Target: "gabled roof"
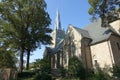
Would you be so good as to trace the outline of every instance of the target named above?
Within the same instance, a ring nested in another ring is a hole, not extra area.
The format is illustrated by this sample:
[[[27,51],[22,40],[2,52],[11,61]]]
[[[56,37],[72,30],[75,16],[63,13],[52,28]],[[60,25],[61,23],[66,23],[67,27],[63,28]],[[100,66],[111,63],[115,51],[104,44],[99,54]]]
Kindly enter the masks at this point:
[[[51,53],[52,52],[52,48],[48,47],[46,47],[47,51]]]
[[[57,45],[55,48],[46,47],[47,54],[48,52],[50,56],[51,55],[57,52],[61,49],[63,42],[64,39],[62,39]],[[46,55],[48,55],[44,53],[44,57]]]
[[[84,37],[89,38],[91,38],[88,32],[89,31],[87,31],[83,29],[77,28],[79,27],[74,27],[74,29]]]
[[[72,26],[77,32],[83,36],[83,37],[88,38],[92,40],[91,44],[92,44],[105,40],[107,40],[113,32],[114,31],[111,31],[110,27],[106,27],[105,29],[105,27],[101,27],[101,19],[99,19],[89,25],[82,29],[81,29],[77,27]]]
[[[83,29],[87,31],[88,31],[89,34],[92,40],[91,44],[92,44],[105,40],[109,38],[112,32],[109,28],[108,26],[107,28],[101,27],[101,19],[97,19],[99,20],[96,20],[96,22],[94,22],[86,27],[84,28]]]
[[[52,53],[57,53],[55,52],[59,51],[59,49],[61,49],[63,42],[64,39],[62,39],[56,46],[53,50]]]

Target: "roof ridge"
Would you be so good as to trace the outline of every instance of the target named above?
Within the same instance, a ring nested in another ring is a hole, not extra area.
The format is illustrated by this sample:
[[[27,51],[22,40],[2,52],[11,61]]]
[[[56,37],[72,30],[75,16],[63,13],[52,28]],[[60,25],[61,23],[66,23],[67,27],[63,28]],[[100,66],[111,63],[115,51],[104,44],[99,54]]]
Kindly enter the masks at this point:
[[[89,32],[88,31],[78,27],[73,26],[74,29],[84,37],[89,38],[91,38]]]
[[[88,31],[78,27],[72,26],[76,29],[79,29],[85,31],[87,31],[88,33]]]

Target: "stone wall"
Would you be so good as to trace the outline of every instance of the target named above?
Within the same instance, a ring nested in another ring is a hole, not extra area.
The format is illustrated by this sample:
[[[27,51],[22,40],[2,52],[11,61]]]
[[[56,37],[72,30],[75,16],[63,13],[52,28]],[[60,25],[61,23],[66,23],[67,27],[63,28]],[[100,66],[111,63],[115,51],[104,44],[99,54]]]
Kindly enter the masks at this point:
[[[93,67],[95,68],[99,66],[101,68],[108,68],[112,67],[113,63],[113,58],[112,60],[113,56],[111,52],[110,46],[110,42],[109,41],[105,41],[103,42],[102,42],[98,44],[92,45],[91,47],[91,51],[92,59]]]
[[[81,48],[82,56],[81,54],[82,60],[82,61],[86,69],[92,69],[93,65],[92,67],[92,59],[91,52],[89,44],[91,41],[91,39],[85,38],[84,37],[81,41]]]
[[[5,69],[0,69],[0,80],[17,80],[17,71],[14,69],[7,68]]]
[[[114,64],[120,67],[120,37],[115,35],[112,35],[110,38],[110,42],[113,55],[114,59],[113,57],[114,63]]]

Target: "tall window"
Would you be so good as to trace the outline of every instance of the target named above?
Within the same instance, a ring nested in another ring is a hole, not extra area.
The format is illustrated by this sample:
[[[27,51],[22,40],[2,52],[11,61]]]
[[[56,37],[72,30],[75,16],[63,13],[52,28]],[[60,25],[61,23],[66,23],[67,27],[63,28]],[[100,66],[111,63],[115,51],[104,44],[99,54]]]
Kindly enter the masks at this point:
[[[120,45],[117,41],[117,46],[120,51]]]

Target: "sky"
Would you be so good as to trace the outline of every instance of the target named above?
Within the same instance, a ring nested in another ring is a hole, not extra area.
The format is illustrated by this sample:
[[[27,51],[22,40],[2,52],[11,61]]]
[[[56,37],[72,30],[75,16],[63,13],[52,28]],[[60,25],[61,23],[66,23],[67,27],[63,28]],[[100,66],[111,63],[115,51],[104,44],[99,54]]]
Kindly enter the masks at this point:
[[[90,17],[91,17],[88,13],[88,8],[89,10],[90,6],[88,2],[88,0],[45,0],[45,1],[47,4],[47,11],[49,14],[52,21],[51,22],[50,28],[54,29],[52,28],[54,28],[54,24],[56,15],[57,8],[59,10],[60,14],[60,18],[62,27],[66,30],[69,24],[70,24],[77,27],[82,28],[90,24]],[[43,58],[43,54],[45,47],[46,46],[41,46],[41,49],[38,49],[31,54],[33,54],[30,58],[30,62],[34,62],[36,60],[34,59]]]

